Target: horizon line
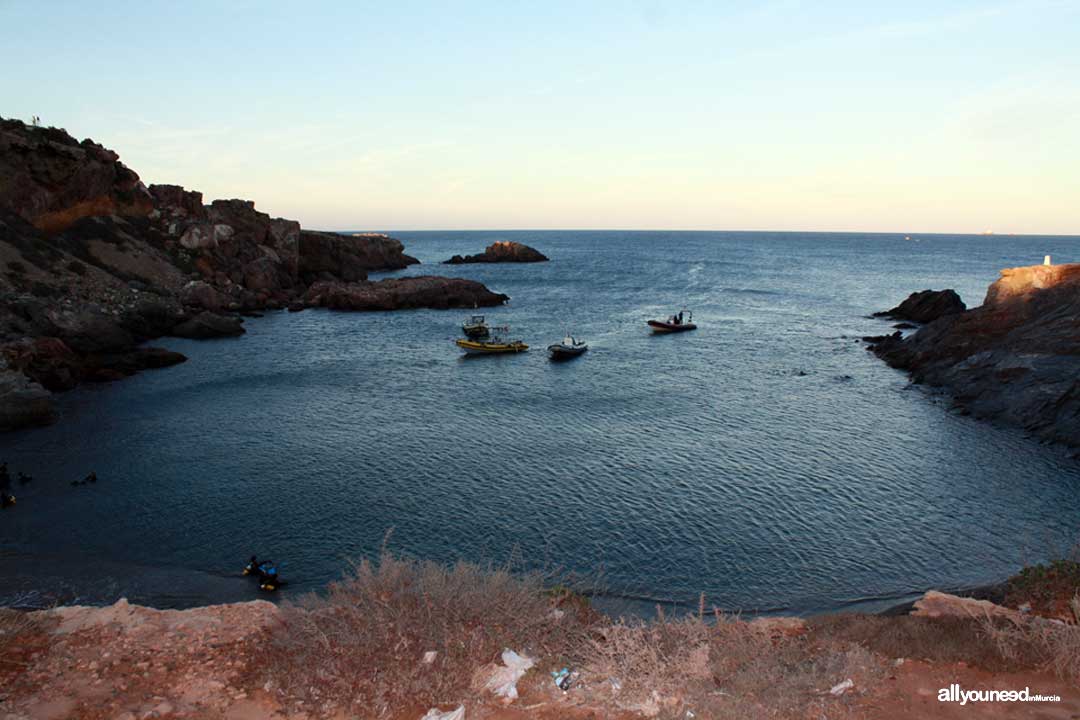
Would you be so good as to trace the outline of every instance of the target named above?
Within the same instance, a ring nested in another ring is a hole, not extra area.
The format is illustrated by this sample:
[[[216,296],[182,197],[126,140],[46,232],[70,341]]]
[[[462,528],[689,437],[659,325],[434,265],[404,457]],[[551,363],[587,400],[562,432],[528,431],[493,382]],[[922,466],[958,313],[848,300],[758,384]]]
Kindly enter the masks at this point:
[[[383,233],[404,232],[627,232],[654,233],[664,232],[675,233],[743,233],[804,234],[842,234],[867,235],[934,236],[1011,237],[1041,237],[1080,238],[1080,233],[996,232],[890,231],[872,230],[783,230],[761,229],[697,229],[675,228],[469,228],[402,228],[360,229],[356,228],[326,229],[301,226],[307,230],[339,234],[346,233],[379,232]]]

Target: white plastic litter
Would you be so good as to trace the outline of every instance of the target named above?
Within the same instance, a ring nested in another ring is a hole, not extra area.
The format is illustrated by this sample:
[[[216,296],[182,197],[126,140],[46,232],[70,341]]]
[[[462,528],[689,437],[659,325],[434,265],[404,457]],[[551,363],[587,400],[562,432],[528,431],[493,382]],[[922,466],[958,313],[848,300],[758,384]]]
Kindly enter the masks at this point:
[[[452,711],[443,712],[433,708],[420,719],[422,720],[465,720],[465,709],[463,705]]]
[[[422,662],[429,665],[433,663],[437,656],[437,651],[428,651],[424,653],[422,658]]]
[[[848,690],[854,687],[854,681],[850,678],[832,687],[829,692],[833,695],[838,696],[842,695]]]
[[[535,663],[534,659],[521,655],[509,649],[504,649],[501,657],[505,667],[497,668],[488,680],[485,687],[510,702],[518,698],[516,683]]]

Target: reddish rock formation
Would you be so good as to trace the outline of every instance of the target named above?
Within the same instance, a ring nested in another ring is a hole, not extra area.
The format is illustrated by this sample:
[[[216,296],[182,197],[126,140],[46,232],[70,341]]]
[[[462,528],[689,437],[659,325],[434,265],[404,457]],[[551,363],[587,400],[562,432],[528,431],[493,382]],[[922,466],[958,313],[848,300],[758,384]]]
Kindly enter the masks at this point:
[[[465,279],[430,276],[387,279],[370,283],[343,283],[331,281],[319,281],[310,287],[304,297],[306,304],[315,307],[324,307],[343,310],[389,310],[426,307],[440,309],[501,305],[509,299],[506,295],[492,292],[479,282]]]
[[[945,315],[963,312],[967,307],[956,292],[950,289],[939,291],[929,290],[913,293],[899,305],[887,311],[874,313],[874,317],[886,317],[898,320],[905,320],[920,323],[929,323]]]
[[[99,215],[147,215],[153,208],[152,198],[135,173],[120,162],[117,154],[87,139],[80,143],[61,129],[25,126],[21,121],[0,119],[0,207],[19,214],[45,233],[54,233],[65,229],[83,217]]]
[[[444,264],[524,262],[537,262],[548,261],[547,257],[533,248],[516,242],[504,241],[498,241],[487,247],[483,253],[479,254],[466,256],[456,255],[449,259]]]
[[[1080,341],[1080,264],[1055,266],[1037,266],[1002,270],[1002,277],[990,287],[984,305],[964,312],[946,315],[930,323],[906,339],[895,336],[881,339],[870,348],[892,366],[909,371],[915,381],[949,389],[960,405],[979,417],[995,418],[1018,425],[1046,439],[1080,448]]]

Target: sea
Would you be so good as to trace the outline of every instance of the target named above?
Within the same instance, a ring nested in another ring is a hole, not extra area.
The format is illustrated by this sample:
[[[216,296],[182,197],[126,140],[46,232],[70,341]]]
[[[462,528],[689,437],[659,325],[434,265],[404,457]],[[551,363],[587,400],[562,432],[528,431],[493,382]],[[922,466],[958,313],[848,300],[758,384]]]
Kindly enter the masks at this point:
[[[893,321],[868,317],[923,289],[955,288],[969,306],[977,306],[1002,267],[1080,260],[1080,237],[759,232],[477,231],[393,233],[422,264],[373,278],[428,274],[473,278],[512,299],[499,308],[352,313],[316,309],[247,319],[243,337],[206,341],[163,338],[150,344],[183,352],[189,362],[114,383],[84,386],[58,397],[61,420],[49,428],[0,435],[0,459],[35,479],[15,488],[17,506],[0,511],[0,604],[108,603],[120,597],[163,608],[259,598],[257,587],[239,572],[251,553],[274,560],[289,584],[272,597],[288,599],[319,591],[359,560],[387,551],[443,563],[467,561],[563,578],[610,612],[642,614],[699,605],[752,614],[882,610],[933,588],[956,590],[998,583],[1026,564],[1069,553],[1080,538],[1080,463],[1061,448],[963,414],[942,393],[920,386],[868,353],[861,336],[891,333]],[[463,321],[475,311],[531,347],[518,355],[467,357],[454,345]],[[523,241],[551,258],[538,264],[442,265],[452,255],[479,252],[494,240]],[[569,333],[590,343],[587,354],[570,362],[551,363],[545,348]],[[691,312],[697,331],[653,336],[645,321]],[[97,484],[72,486],[93,470]]]

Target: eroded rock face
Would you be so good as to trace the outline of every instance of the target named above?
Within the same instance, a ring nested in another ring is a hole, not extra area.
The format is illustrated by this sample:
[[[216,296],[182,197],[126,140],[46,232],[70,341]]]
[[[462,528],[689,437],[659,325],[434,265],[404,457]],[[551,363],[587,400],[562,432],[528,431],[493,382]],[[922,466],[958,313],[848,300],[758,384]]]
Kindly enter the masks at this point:
[[[419,262],[404,253],[404,247],[399,240],[380,234],[365,234],[345,235],[334,233],[302,231],[299,238],[299,269],[302,280],[309,284],[320,280],[337,279],[347,282],[365,281],[368,272],[401,269]]]
[[[465,256],[455,255],[444,264],[487,263],[520,262],[537,262],[548,261],[547,257],[533,248],[516,242],[504,241],[498,241],[487,247],[483,253],[474,255]]]
[[[893,319],[911,321],[919,323],[928,323],[946,315],[958,313],[965,311],[966,306],[957,293],[951,289],[937,291],[929,290],[913,293],[899,305],[887,311],[874,313],[874,317],[888,317]]]
[[[948,388],[959,404],[978,417],[995,418],[1024,428],[1040,437],[1080,448],[1080,264],[1061,266],[1006,269],[990,289],[985,305],[962,313],[948,314],[926,325],[906,339],[893,335],[871,345],[871,349],[892,366],[909,371],[915,381]]]
[[[77,141],[62,129],[30,127],[19,121],[0,119],[0,206],[23,217],[40,230],[51,234],[65,229],[81,218],[94,215],[148,215],[153,209],[153,199],[135,172],[121,163],[117,154],[89,140]]]
[[[390,310],[418,308],[422,307],[442,309],[501,305],[509,299],[506,295],[492,292],[479,282],[464,279],[429,276],[397,278],[365,283],[344,283],[333,281],[319,281],[310,287],[304,297],[305,303],[310,306],[347,310]]]

